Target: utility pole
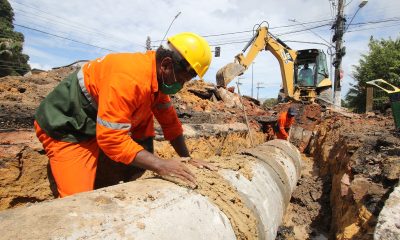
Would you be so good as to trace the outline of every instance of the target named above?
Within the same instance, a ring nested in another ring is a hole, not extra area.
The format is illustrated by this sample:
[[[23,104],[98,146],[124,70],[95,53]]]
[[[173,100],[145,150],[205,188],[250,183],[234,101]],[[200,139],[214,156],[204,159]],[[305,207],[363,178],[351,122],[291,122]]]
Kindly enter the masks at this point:
[[[242,85],[241,80],[245,79],[241,77],[238,77],[237,80],[236,84],[238,85]]]
[[[251,66],[252,66],[252,79],[251,92],[251,96],[253,99],[253,81],[254,83],[253,74],[253,66],[255,62],[253,62]]]
[[[256,89],[257,87],[257,100],[259,100],[259,89],[262,88],[266,88],[259,85],[263,84],[260,82],[258,82],[257,85]]]
[[[342,106],[341,105],[341,91],[340,74],[342,67],[342,57],[344,56],[345,52],[344,48],[343,47],[343,38],[345,21],[344,14],[344,0],[338,0],[338,12],[335,25],[335,33],[333,38],[333,42],[337,41],[336,42],[336,46],[335,49],[336,49],[334,65],[335,69],[334,94],[334,105],[338,107]]]

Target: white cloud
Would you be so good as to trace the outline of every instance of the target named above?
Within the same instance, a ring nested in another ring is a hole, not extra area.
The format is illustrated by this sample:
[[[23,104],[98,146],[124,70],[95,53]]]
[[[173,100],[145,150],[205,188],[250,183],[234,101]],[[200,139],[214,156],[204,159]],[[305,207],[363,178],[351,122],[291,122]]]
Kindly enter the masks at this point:
[[[29,61],[29,66],[30,64],[31,69],[37,69],[46,70],[50,70],[53,68],[49,65],[45,65],[38,63],[34,63]]]

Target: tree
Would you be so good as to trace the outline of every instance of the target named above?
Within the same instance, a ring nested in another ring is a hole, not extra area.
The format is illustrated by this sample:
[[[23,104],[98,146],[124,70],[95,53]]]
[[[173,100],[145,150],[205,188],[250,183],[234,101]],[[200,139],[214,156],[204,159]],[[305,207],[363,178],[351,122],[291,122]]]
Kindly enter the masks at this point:
[[[358,65],[354,66],[353,76],[356,81],[356,84],[352,84],[350,89],[346,96],[346,100],[348,107],[353,109],[358,112],[365,112],[366,90],[366,82],[372,80],[379,79],[383,79],[396,86],[400,86],[400,38],[396,40],[388,39],[390,40],[374,40],[372,36],[369,43],[369,50],[368,54],[362,55]]]
[[[14,31],[13,21],[14,17],[13,9],[7,0],[0,0],[0,77],[11,75],[22,75],[30,70],[30,66],[28,64],[29,56],[22,53],[23,48],[24,38],[23,34]]]
[[[266,109],[274,106],[278,104],[278,100],[275,98],[269,98],[265,100],[262,105],[264,109]]]

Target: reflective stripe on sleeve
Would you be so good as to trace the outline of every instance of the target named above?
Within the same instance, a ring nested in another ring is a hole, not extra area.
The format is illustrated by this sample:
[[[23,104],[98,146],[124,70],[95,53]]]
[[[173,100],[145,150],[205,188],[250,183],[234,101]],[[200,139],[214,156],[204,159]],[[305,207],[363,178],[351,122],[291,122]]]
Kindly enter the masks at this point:
[[[93,107],[97,110],[98,108],[97,103],[93,100],[84,83],[84,78],[82,68],[78,71],[77,78],[78,76],[78,79],[79,85],[83,93],[92,106]]]
[[[156,108],[159,109],[166,109],[172,106],[172,103],[170,102],[166,102],[168,103],[162,103],[156,104]]]
[[[106,121],[102,119],[98,116],[97,117],[97,123],[108,128],[116,130],[129,130],[131,128],[131,124],[129,123],[115,123]]]

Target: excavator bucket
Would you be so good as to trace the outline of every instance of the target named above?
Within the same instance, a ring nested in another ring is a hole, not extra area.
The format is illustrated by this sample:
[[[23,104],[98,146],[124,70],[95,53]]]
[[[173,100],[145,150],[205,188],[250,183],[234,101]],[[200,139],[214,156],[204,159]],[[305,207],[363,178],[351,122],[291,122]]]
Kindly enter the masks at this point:
[[[230,63],[220,69],[218,71],[216,75],[217,86],[219,86],[226,87],[228,84],[230,82],[236,77],[242,74],[246,70],[245,67],[240,64],[236,63]]]

